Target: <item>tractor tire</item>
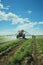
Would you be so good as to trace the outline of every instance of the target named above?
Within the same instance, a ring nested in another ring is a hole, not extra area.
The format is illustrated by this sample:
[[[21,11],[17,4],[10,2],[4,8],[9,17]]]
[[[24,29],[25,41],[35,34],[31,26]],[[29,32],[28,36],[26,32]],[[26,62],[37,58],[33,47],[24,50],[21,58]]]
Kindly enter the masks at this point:
[[[19,35],[17,35],[17,38],[19,38]]]
[[[25,39],[25,34],[23,34],[22,38]]]

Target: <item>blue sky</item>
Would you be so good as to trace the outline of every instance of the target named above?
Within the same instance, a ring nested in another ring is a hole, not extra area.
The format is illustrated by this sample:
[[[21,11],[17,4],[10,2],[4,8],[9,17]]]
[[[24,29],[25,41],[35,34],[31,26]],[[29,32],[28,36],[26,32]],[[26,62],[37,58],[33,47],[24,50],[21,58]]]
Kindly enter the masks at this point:
[[[9,35],[14,34],[19,30],[23,29],[30,33],[30,34],[39,35],[37,34],[42,35],[43,35],[43,0],[0,0],[0,35]]]

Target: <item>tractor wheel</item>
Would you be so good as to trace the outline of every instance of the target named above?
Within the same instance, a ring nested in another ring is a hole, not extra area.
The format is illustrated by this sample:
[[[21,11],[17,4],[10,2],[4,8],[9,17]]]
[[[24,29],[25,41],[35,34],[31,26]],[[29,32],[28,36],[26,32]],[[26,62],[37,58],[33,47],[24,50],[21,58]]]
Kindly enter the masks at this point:
[[[22,38],[26,39],[25,38],[25,34],[23,34]]]
[[[17,38],[19,38],[19,35],[17,35]]]

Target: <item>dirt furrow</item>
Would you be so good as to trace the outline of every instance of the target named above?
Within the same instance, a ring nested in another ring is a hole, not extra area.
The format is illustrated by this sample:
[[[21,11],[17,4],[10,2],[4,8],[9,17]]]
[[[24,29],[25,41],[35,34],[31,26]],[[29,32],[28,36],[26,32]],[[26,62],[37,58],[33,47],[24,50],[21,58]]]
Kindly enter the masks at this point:
[[[8,62],[11,57],[13,56],[18,49],[18,47],[19,49],[22,44],[23,46],[23,43],[27,40],[22,41],[24,42],[20,42],[20,44],[18,45],[10,51],[7,55],[3,56],[0,60],[0,65],[3,65],[4,63]]]

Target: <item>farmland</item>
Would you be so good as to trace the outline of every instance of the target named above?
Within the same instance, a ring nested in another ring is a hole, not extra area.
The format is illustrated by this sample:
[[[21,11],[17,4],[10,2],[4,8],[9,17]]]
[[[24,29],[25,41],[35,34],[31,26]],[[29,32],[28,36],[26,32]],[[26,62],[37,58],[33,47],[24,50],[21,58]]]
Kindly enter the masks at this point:
[[[0,42],[3,41],[4,37],[5,36],[0,36]]]
[[[32,65],[30,64],[34,65],[32,63],[34,59],[32,55],[33,52],[31,51],[35,51],[33,49],[33,41],[36,41],[30,38],[28,39],[18,39],[5,42],[2,44],[0,44],[0,65]],[[36,36],[37,46],[37,51],[36,56],[37,54],[38,61],[39,62],[40,62],[40,58],[42,60],[41,63],[40,65],[43,65],[43,61],[42,63],[43,59],[42,59],[43,55],[43,36]],[[1,42],[2,40],[4,39],[0,37]],[[40,64],[38,63],[38,65]],[[35,46],[35,48],[36,48],[36,47]]]

